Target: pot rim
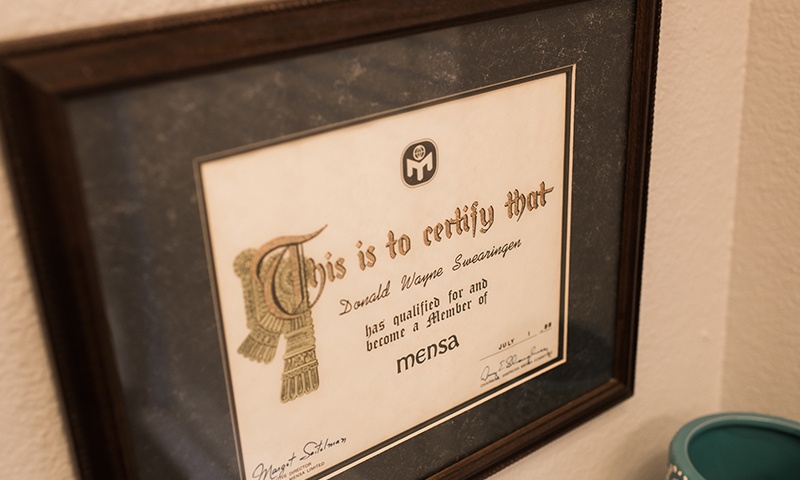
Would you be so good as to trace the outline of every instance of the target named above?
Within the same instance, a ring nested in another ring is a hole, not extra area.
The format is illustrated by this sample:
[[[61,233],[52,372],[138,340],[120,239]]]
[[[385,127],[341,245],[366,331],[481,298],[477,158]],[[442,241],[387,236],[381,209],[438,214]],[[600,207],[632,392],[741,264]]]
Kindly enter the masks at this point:
[[[679,465],[684,477],[694,480],[704,480],[705,478],[695,467],[689,453],[689,443],[700,434],[712,430],[729,426],[749,427],[770,430],[792,435],[800,438],[800,422],[770,415],[748,412],[729,412],[709,415],[698,418],[684,425],[676,434],[670,444],[670,468]]]

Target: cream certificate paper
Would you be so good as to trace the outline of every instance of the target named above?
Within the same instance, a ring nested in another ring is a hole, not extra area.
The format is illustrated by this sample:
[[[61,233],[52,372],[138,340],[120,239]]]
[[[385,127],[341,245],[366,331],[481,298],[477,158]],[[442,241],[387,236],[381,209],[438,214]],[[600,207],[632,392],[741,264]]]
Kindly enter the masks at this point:
[[[197,176],[218,307],[220,335],[228,368],[231,404],[243,478],[293,479],[328,478],[567,361],[566,356],[574,70],[573,66],[469,92],[222,157],[197,160]]]

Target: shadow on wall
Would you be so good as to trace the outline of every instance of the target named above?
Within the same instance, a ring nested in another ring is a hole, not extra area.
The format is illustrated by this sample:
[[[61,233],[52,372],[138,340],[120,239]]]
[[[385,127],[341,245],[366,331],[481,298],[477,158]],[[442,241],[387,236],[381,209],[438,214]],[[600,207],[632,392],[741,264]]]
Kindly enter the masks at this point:
[[[603,464],[603,471],[595,471],[595,478],[659,479],[663,479],[667,468],[669,443],[682,422],[671,416],[660,416],[647,419],[634,430],[624,433],[627,439],[619,451],[609,452],[609,461]],[[664,447],[653,450],[652,445],[658,445]]]

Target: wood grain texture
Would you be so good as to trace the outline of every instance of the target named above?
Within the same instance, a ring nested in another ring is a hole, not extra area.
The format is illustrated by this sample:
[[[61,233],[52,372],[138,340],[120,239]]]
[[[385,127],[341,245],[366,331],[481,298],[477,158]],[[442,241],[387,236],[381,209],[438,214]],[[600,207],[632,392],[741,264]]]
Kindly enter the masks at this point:
[[[0,51],[6,67],[18,72],[42,91],[67,95],[178,76],[184,76],[228,66],[280,58],[313,50],[338,48],[357,42],[369,41],[426,30],[568,3],[577,0],[503,0],[490,3],[474,0],[456,2],[415,0],[401,3],[369,0],[321,0],[317,1],[294,1],[228,9],[187,16],[122,25],[100,31],[94,30],[10,44]]]

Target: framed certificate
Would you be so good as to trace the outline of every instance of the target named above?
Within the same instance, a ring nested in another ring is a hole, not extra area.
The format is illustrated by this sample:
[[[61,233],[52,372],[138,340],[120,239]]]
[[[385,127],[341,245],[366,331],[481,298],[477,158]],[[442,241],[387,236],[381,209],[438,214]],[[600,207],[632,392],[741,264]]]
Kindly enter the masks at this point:
[[[269,3],[80,32],[0,47],[0,90],[6,145],[81,471],[86,478],[181,478],[236,479],[483,478],[633,394],[633,374],[659,3],[651,0],[413,2],[335,1]]]

